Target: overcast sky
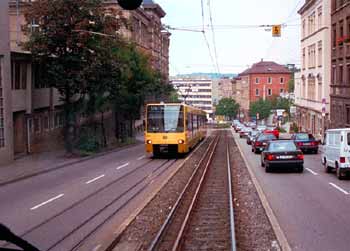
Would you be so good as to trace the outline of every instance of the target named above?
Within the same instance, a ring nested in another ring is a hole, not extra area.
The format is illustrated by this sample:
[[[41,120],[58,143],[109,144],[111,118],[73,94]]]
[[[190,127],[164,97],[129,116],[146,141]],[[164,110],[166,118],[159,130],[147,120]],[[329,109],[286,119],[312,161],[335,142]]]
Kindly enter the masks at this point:
[[[215,27],[215,31],[218,65],[221,73],[238,73],[242,71],[248,66],[262,59],[275,61],[282,64],[293,63],[300,65],[300,22],[297,10],[304,4],[304,0],[211,0],[212,19]],[[171,31],[170,62],[171,76],[180,73],[203,72],[215,72],[208,48],[202,33],[179,31]],[[201,0],[154,0],[168,13],[162,22],[172,27],[189,27],[193,29],[202,29]],[[284,23],[288,26],[282,29],[282,38],[273,38],[270,31],[266,31],[265,28],[255,28],[250,26],[259,25],[267,25]],[[210,45],[211,51],[215,61],[212,32],[209,26],[209,15],[208,0],[203,0],[204,4],[206,34]],[[245,28],[236,28],[241,26]]]

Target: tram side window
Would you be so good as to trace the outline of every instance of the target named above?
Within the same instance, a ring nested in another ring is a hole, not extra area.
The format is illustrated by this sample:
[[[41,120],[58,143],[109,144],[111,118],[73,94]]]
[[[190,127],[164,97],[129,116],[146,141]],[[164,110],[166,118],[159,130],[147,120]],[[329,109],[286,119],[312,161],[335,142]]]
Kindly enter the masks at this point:
[[[198,119],[197,115],[193,115],[193,128],[195,132],[198,128]]]
[[[187,114],[187,124],[186,122],[187,126],[187,130],[189,131],[192,131],[192,114],[188,113]]]

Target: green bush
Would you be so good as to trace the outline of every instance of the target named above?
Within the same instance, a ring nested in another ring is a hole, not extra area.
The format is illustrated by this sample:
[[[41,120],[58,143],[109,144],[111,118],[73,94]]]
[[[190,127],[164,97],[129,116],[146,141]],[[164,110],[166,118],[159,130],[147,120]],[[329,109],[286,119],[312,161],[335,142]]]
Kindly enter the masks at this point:
[[[99,141],[99,139],[96,135],[92,135],[86,131],[81,134],[76,146],[82,155],[90,155],[99,151],[101,147],[101,145]]]
[[[286,133],[286,130],[284,128],[280,127],[277,128],[280,133]]]
[[[296,123],[293,123],[291,126],[291,131],[295,133],[296,133],[300,130],[299,129]]]

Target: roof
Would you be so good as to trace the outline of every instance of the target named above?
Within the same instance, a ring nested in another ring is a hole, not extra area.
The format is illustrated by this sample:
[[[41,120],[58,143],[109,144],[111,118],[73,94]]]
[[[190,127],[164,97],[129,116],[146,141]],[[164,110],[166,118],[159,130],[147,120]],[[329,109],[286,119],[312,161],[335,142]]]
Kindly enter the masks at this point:
[[[239,74],[239,76],[241,76],[253,74],[272,74],[270,73],[277,74],[289,74],[291,73],[289,69],[287,67],[283,66],[271,61],[261,61],[259,62],[252,65],[254,66],[251,67]]]
[[[144,0],[143,3],[143,8],[146,9],[153,9],[161,19],[162,18],[166,15],[166,13],[159,4],[156,3],[152,0]]]

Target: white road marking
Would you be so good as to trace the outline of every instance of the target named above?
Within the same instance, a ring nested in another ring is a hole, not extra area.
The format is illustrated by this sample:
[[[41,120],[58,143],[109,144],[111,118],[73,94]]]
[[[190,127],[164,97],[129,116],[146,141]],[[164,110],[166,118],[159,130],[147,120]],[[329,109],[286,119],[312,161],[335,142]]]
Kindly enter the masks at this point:
[[[60,194],[60,195],[54,197],[46,201],[35,206],[29,209],[31,210],[35,210],[51,202],[53,202],[53,201],[58,199],[64,196],[64,194]]]
[[[98,180],[104,177],[105,177],[104,173],[103,175],[101,175],[97,177],[86,182],[86,184],[89,184]]]
[[[96,246],[92,251],[97,251],[103,246],[100,244]]]
[[[311,169],[307,168],[305,169],[311,173],[316,176],[317,175],[319,174],[315,172]]]
[[[119,170],[129,165],[129,163],[127,163],[125,164],[120,166],[115,169]]]
[[[348,192],[335,184],[330,182],[329,184],[332,186],[346,195],[349,195],[349,192]]]
[[[141,155],[138,159],[137,157],[137,160],[141,160],[145,158],[146,156],[144,154],[142,157]]]

